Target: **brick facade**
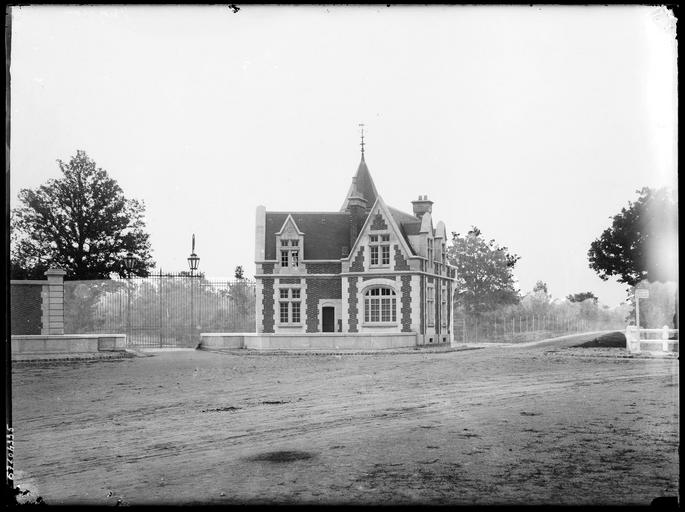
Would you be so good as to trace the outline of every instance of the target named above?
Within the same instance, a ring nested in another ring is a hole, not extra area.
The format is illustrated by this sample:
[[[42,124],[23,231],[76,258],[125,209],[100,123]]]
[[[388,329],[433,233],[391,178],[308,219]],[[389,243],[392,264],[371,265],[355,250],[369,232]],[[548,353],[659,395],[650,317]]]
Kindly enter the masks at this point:
[[[274,278],[262,278],[263,291],[262,298],[263,307],[262,308],[263,317],[262,322],[263,328],[262,332],[267,333],[274,333],[274,300],[273,296],[274,292]]]
[[[315,278],[309,277],[306,279],[307,285],[306,310],[306,332],[319,332],[319,301],[322,299],[340,299],[342,295],[340,278]]]
[[[11,296],[11,310],[10,312],[11,334],[16,335],[40,335],[42,328],[42,318],[43,314],[42,307],[43,300],[41,295],[42,285],[17,285],[13,284],[10,286]]]
[[[257,323],[259,332],[319,333],[323,328],[322,307],[333,307],[336,331],[354,333],[412,333],[435,338],[434,332],[444,334],[449,324],[441,326],[442,298],[439,282],[451,282],[455,275],[453,267],[444,264],[443,244],[447,237],[444,223],[432,224],[432,203],[425,195],[412,202],[413,215],[387,206],[378,195],[363,158],[341,210],[336,212],[268,212],[261,206],[257,208],[255,253],[260,295],[258,311],[263,317]],[[275,294],[277,286],[298,285],[301,289],[301,322],[293,319],[292,314],[281,323]],[[374,314],[365,320],[365,299],[362,295],[368,287],[383,286],[384,282],[392,285],[396,293],[396,320],[388,316],[387,301],[382,294],[371,296]],[[435,322],[429,328],[426,324],[426,285],[430,282],[434,287]],[[430,246],[434,248],[434,262],[426,263]],[[280,257],[289,259],[289,267],[280,268]],[[448,309],[446,316],[451,317],[451,294],[448,293]],[[388,244],[392,253],[388,261]],[[372,255],[375,265],[369,266]],[[388,237],[373,237],[382,233]],[[381,313],[376,315],[376,306]]]
[[[419,290],[420,298],[421,310],[419,315],[420,317],[420,333],[424,333],[427,331],[425,330],[424,311],[426,302],[425,301],[425,276],[420,276],[420,292]]]
[[[364,246],[360,246],[358,250],[357,254],[353,262],[350,266],[350,271],[355,272],[364,272]]]
[[[339,274],[341,271],[341,263],[337,262],[311,263],[307,262],[306,265],[307,274]]]
[[[402,275],[401,278],[402,285],[401,286],[401,316],[402,332],[411,332],[411,297],[412,293],[411,282],[411,275]]]
[[[387,230],[388,226],[380,213],[379,213],[374,216],[374,218],[370,228],[373,231]]]
[[[394,250],[395,270],[410,270],[410,267],[406,259],[403,255],[400,249],[399,245],[394,245]]]
[[[348,312],[349,332],[358,332],[358,324],[357,293],[357,277],[348,277]]]

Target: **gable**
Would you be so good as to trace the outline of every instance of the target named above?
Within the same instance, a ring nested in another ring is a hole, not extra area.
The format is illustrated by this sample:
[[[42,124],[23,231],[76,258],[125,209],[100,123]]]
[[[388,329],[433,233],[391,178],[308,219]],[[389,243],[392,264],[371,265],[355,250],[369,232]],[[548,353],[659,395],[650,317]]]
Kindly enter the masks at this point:
[[[374,231],[387,231],[393,234],[397,241],[396,243],[404,258],[410,257],[413,253],[400,227],[394,219],[390,211],[379,195],[377,199],[372,207],[360,232],[353,246],[350,251],[350,257],[354,257],[358,252],[363,242],[369,234],[374,234]]]
[[[294,220],[291,215],[288,215],[281,228],[275,235],[285,238],[293,238],[301,236],[304,234],[298,228]]]

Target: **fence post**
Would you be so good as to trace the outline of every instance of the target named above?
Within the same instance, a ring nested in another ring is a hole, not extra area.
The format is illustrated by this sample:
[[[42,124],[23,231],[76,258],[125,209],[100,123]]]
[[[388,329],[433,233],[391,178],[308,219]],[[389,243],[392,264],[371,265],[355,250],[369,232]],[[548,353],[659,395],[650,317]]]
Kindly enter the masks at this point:
[[[47,276],[48,286],[48,291],[47,296],[48,306],[47,311],[44,309],[44,316],[47,312],[47,318],[43,317],[43,326],[47,327],[46,334],[51,335],[64,335],[64,285],[63,281],[66,271],[58,268],[50,268],[43,274]]]
[[[629,353],[640,353],[640,345],[639,332],[636,326],[630,325],[626,327],[625,337],[626,335],[626,347]]]
[[[662,329],[662,349],[664,352],[668,352],[668,345],[669,329],[667,325],[664,325]]]

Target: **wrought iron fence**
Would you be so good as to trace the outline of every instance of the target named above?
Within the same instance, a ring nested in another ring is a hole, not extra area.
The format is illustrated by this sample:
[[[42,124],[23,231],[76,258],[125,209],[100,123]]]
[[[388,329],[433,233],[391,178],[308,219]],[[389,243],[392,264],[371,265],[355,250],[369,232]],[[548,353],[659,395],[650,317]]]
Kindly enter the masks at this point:
[[[64,281],[64,294],[65,333],[126,333],[129,345],[143,347],[192,347],[198,345],[200,332],[255,332],[255,282],[246,280],[210,280],[201,275],[192,276],[185,274],[159,274],[143,278],[78,281]]]

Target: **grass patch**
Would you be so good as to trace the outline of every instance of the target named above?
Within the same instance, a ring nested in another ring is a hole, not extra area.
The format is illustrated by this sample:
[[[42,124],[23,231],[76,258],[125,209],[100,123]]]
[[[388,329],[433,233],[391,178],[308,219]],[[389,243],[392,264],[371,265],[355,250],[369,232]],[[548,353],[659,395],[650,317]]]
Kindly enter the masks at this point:
[[[587,348],[595,348],[599,347],[604,348],[626,348],[626,341],[625,334],[619,331],[609,333],[577,346]]]

